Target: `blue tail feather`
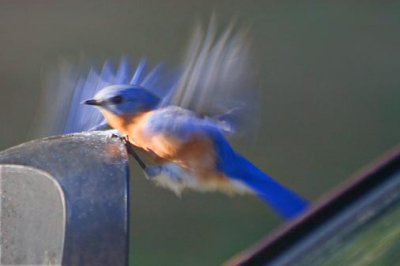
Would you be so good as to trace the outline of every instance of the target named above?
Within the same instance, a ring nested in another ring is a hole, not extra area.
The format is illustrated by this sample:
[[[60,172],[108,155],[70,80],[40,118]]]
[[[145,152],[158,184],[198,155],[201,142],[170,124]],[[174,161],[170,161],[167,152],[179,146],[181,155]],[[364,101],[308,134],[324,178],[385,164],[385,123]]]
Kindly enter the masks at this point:
[[[245,184],[251,189],[265,202],[269,205],[281,216],[286,220],[293,219],[307,209],[308,205],[309,205],[307,201],[297,194],[279,183],[256,167],[252,163],[242,156],[236,153],[221,134],[217,133],[214,137],[215,144],[219,157],[219,168],[224,174]]]
[[[308,206],[307,201],[289,189],[285,187],[264,173],[243,157],[237,154],[235,162],[235,171],[229,174],[230,176],[244,182],[249,187],[262,199],[267,203],[278,213],[285,219],[290,219],[294,218],[303,212]]]

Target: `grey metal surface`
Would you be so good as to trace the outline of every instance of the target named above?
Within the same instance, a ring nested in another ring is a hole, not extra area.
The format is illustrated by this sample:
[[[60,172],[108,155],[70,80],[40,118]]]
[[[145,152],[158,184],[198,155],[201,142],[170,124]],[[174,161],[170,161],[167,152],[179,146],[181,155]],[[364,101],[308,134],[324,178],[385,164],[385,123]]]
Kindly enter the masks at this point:
[[[129,174],[125,147],[118,138],[109,138],[109,133],[91,132],[53,137],[33,141],[11,148],[0,153],[0,164],[14,164],[36,168],[46,172],[58,182],[65,196],[66,215],[64,244],[62,265],[127,265],[128,247],[128,182]],[[40,204],[49,209],[55,204],[48,199]],[[20,231],[15,231],[14,234],[20,234]],[[39,206],[36,211],[41,212]]]
[[[14,165],[0,165],[0,227],[1,231],[0,246],[0,265],[60,265],[62,257],[63,249],[65,225],[65,213],[64,195],[56,180],[55,180],[47,173],[33,168]]]

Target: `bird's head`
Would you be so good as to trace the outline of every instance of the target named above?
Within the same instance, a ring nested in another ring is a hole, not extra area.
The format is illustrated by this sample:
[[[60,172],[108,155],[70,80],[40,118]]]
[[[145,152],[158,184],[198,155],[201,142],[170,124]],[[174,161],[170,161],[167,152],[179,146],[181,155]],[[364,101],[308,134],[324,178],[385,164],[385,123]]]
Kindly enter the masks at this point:
[[[87,100],[83,102],[84,104],[97,106],[102,109],[110,112],[116,115],[134,115],[143,112],[149,111],[155,109],[158,104],[160,100],[156,95],[145,89],[139,86],[129,85],[111,85],[113,86],[108,86],[102,89],[95,95],[93,99]]]

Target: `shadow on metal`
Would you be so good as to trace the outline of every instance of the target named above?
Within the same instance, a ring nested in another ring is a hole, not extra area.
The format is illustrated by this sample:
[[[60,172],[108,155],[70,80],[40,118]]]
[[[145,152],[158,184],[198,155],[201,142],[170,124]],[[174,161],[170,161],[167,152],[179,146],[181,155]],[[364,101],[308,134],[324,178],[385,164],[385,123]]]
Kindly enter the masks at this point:
[[[118,138],[109,138],[107,133],[92,132],[52,137],[33,141],[11,148],[0,153],[0,191],[1,195],[0,218],[1,239],[0,265],[25,265],[30,264],[61,265],[128,265],[128,187],[129,176],[128,159],[125,147]]]

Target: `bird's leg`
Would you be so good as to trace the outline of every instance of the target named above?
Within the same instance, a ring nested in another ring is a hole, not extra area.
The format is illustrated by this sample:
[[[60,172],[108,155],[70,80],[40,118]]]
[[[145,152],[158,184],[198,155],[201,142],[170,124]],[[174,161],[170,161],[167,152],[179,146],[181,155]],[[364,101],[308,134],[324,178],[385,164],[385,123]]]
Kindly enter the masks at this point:
[[[144,172],[147,167],[147,166],[144,162],[139,156],[134,149],[134,147],[129,141],[129,136],[127,135],[123,135],[116,130],[108,130],[109,136],[108,134],[108,138],[118,138],[123,142],[127,149],[128,153],[129,154],[134,158],[142,169]]]
[[[129,141],[129,140],[128,136],[122,136],[121,139],[126,146],[129,154],[133,157],[142,169],[147,179],[153,179],[157,177],[157,176],[166,175],[166,174],[169,176],[162,165],[153,165],[149,166],[142,160],[134,149],[134,147]]]
[[[188,174],[178,165],[173,163],[165,163],[153,165],[147,165],[140,157],[135,150],[135,146],[131,144],[129,140],[129,136],[125,135],[120,137],[122,141],[125,145],[129,154],[133,157],[142,169],[144,173],[146,178],[155,182],[161,185],[169,188],[174,191],[176,195],[180,196],[182,190],[185,186]],[[151,154],[154,159],[159,158],[155,154]],[[165,160],[161,160],[159,157],[160,162],[162,161],[165,162]]]
[[[142,169],[144,172],[148,168],[146,164],[144,162],[139,156],[134,149],[134,147],[129,141],[129,136],[127,135],[123,135],[125,136],[119,136],[121,140],[125,145],[127,149],[128,153],[129,154],[134,158]]]

